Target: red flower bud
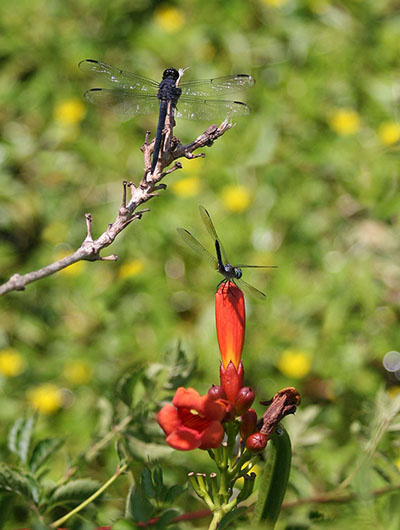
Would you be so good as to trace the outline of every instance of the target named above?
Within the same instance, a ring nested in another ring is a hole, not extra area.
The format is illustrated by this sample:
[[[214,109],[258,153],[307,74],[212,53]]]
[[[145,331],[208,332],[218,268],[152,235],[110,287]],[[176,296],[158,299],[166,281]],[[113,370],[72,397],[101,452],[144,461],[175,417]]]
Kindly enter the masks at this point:
[[[239,392],[236,399],[235,404],[238,413],[241,414],[250,408],[255,398],[255,393],[253,389],[249,387],[242,387]]]
[[[257,415],[254,409],[249,409],[243,413],[241,417],[240,432],[242,439],[245,440],[256,431],[257,419]]]
[[[240,362],[237,369],[231,360],[225,369],[223,362],[220,366],[220,377],[221,385],[230,403],[234,404],[239,393],[239,392],[243,385],[243,381],[244,373],[242,362]]]
[[[224,368],[226,369],[231,361],[237,370],[241,359],[245,332],[245,305],[243,292],[232,282],[228,281],[222,283],[215,295],[215,306],[217,335],[219,347]]]
[[[246,442],[246,446],[249,451],[253,453],[257,453],[262,452],[265,448],[267,444],[268,439],[267,436],[261,433],[257,432],[257,433],[252,434],[248,437]]]
[[[227,397],[224,390],[223,390],[222,386],[216,385],[212,385],[208,391],[208,395],[211,400],[215,401],[220,399],[227,400]]]

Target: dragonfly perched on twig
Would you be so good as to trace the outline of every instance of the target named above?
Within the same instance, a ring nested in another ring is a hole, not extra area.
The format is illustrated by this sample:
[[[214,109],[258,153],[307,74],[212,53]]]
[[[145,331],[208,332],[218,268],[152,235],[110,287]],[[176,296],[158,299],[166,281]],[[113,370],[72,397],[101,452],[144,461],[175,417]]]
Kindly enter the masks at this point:
[[[266,295],[242,279],[242,268],[276,268],[276,266],[270,266],[246,265],[242,264],[238,265],[232,265],[227,257],[226,253],[212,221],[209,212],[203,206],[199,206],[200,215],[205,226],[214,243],[216,251],[216,257],[212,254],[187,230],[183,228],[177,228],[178,233],[185,242],[190,247],[209,262],[218,272],[224,276],[223,282],[233,281],[244,291],[248,294],[259,299],[265,299]]]
[[[250,75],[244,74],[231,75],[210,79],[189,80],[181,82],[180,78],[183,70],[178,71],[174,68],[169,68],[164,71],[163,78],[160,83],[151,79],[119,69],[93,59],[87,59],[80,62],[79,66],[83,71],[93,74],[111,88],[92,88],[85,92],[84,97],[93,104],[110,109],[116,113],[134,116],[140,114],[159,113],[159,117],[151,169],[152,174],[157,163],[161,146],[168,106],[170,102],[172,117],[200,120],[212,120],[220,118],[230,118],[248,114],[251,110],[249,106],[242,102],[219,99],[208,99],[208,97],[216,98],[253,86],[256,80]]]

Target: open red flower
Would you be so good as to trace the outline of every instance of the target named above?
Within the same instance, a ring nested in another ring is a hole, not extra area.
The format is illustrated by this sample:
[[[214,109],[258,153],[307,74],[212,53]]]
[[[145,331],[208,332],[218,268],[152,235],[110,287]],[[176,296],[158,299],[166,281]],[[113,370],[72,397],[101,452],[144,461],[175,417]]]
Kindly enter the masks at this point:
[[[245,330],[245,305],[243,292],[232,282],[228,281],[221,284],[215,295],[215,307],[217,335],[219,347],[223,364],[226,370],[230,361],[234,364],[235,368],[238,369],[241,358],[244,340]]]
[[[171,405],[167,404],[159,412],[157,418],[158,422],[166,435],[166,442],[172,447],[178,450],[192,450],[197,448],[206,449],[216,448],[221,444],[224,434],[224,430],[221,422],[225,415],[226,411],[226,407],[220,400],[214,401],[206,394],[202,396],[194,389],[190,388],[179,387],[176,392]]]

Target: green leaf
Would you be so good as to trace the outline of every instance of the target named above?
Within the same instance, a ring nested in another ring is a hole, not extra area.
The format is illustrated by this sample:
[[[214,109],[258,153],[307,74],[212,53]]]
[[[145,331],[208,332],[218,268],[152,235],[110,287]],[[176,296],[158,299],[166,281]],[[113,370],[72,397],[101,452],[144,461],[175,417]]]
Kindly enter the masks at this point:
[[[141,484],[140,482],[131,495],[130,500],[129,513],[133,518],[135,522],[147,522],[152,516],[154,512],[154,509],[151,503],[148,499],[144,490],[142,482]]]
[[[192,377],[196,369],[196,359],[190,360],[182,348],[180,343],[178,343],[177,348],[166,353],[164,361],[168,369],[168,381],[164,384],[165,388],[172,390],[185,385]]]
[[[49,500],[50,505],[52,506],[61,504],[78,503],[82,502],[96,492],[100,486],[99,482],[91,479],[75,479],[53,490]]]
[[[243,506],[227,513],[221,520],[218,525],[218,530],[222,530],[227,527],[230,523],[239,518],[243,513],[247,512],[248,508]]]
[[[35,480],[31,477],[27,477],[18,471],[11,468],[0,462],[0,490],[12,492],[18,494],[31,501],[38,503],[39,495],[39,488]]]
[[[17,419],[14,424],[10,431],[8,439],[8,446],[11,451],[18,456],[23,463],[26,463],[27,459],[32,435],[35,423],[35,416],[31,416],[27,419],[19,418]]]
[[[31,457],[29,461],[29,468],[31,473],[35,473],[51,456],[54,453],[59,449],[64,442],[61,438],[54,438],[50,439],[44,439],[38,442],[33,451]]]
[[[155,493],[155,488],[153,484],[151,473],[150,469],[146,467],[142,472],[141,476],[141,480],[143,487],[144,493],[145,491],[146,496],[153,498],[155,498],[156,494]]]
[[[117,385],[117,395],[129,408],[132,404],[133,396],[135,387],[138,382],[142,377],[144,371],[142,367],[132,373],[125,374],[119,381]]]
[[[173,503],[177,497],[178,497],[187,489],[183,486],[179,485],[174,485],[168,489],[165,497],[164,501],[167,505]]]
[[[291,464],[291,446],[290,439],[285,429],[279,424],[267,446],[267,461],[259,482],[258,498],[254,509],[252,522],[256,524],[265,521],[267,530],[273,530],[278,519],[288,482]]]

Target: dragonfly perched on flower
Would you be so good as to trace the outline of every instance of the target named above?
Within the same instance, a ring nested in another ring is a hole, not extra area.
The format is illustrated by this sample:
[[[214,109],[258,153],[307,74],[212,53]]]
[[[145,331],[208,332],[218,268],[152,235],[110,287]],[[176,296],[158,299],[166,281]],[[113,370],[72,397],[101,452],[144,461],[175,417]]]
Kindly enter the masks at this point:
[[[276,266],[252,265],[232,265],[229,260],[219,237],[218,236],[210,215],[208,211],[203,206],[199,206],[200,215],[205,226],[214,243],[216,251],[216,257],[212,254],[187,230],[183,228],[177,228],[178,233],[185,242],[190,247],[209,262],[224,278],[223,282],[227,282],[232,281],[238,285],[238,287],[253,297],[260,299],[265,299],[266,295],[242,279],[242,268],[276,268]]]
[[[185,81],[180,80],[182,70],[178,71],[174,68],[169,68],[164,71],[162,81],[160,82],[117,68],[93,59],[85,59],[78,64],[83,71],[94,75],[111,88],[92,88],[85,92],[84,97],[93,104],[110,109],[115,112],[132,116],[158,112],[159,117],[151,169],[152,174],[157,164],[162,141],[162,135],[165,124],[168,104],[171,104],[172,116],[189,119],[200,120],[207,120],[221,118],[231,118],[248,114],[251,110],[249,106],[240,101],[216,99],[254,85],[255,80],[251,75],[243,74],[230,75],[211,79],[201,79]]]

